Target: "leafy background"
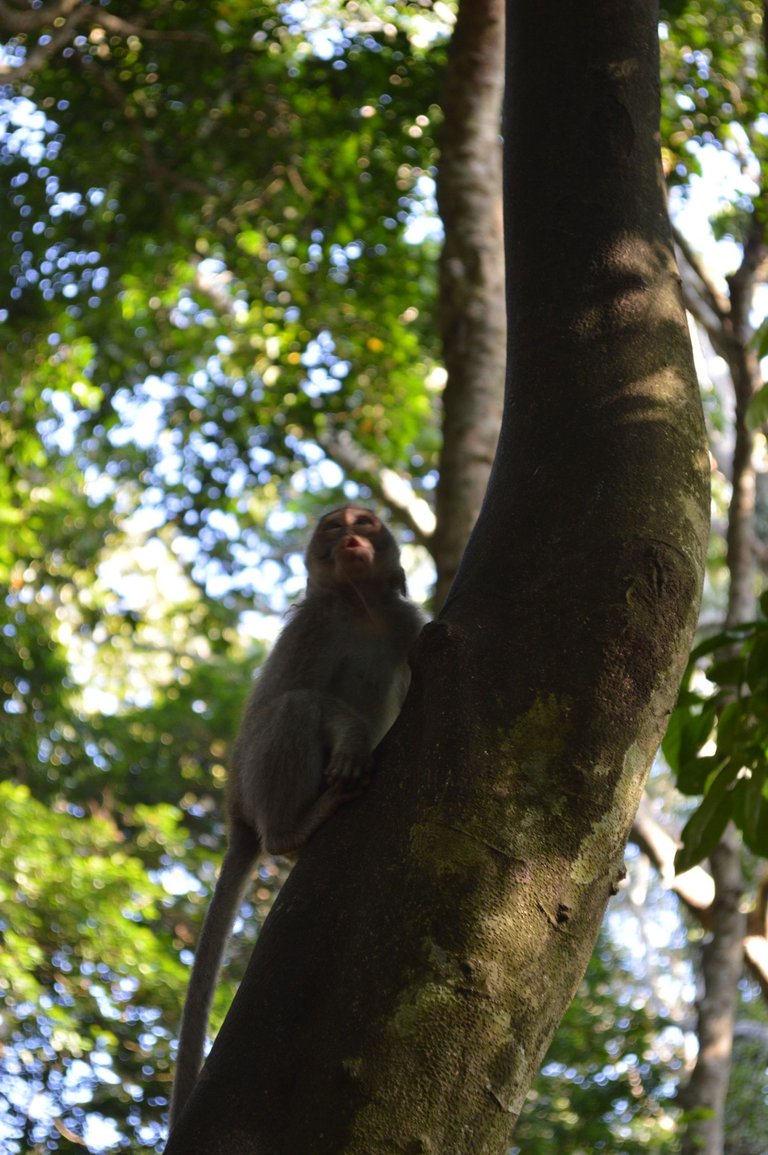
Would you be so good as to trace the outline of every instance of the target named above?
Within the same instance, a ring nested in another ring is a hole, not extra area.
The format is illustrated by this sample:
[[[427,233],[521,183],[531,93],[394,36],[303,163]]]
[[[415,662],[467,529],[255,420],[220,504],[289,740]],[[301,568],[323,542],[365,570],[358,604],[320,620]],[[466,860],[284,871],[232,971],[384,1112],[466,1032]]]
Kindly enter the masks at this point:
[[[0,703],[0,932],[0,1143],[7,1152],[161,1150],[179,1014],[196,935],[223,850],[222,797],[228,749],[248,685],[289,599],[301,590],[300,547],[313,516],[338,496],[369,498],[383,469],[396,470],[414,499],[433,500],[440,443],[442,370],[436,320],[440,227],[434,200],[444,66],[454,10],[444,3],[267,3],[159,4],[49,6],[50,24],[21,19],[42,9],[2,5],[4,90],[0,103],[3,228],[0,232]],[[686,1118],[677,1094],[695,1054],[694,998],[703,930],[660,885],[644,854],[633,849],[629,884],[616,899],[581,991],[556,1038],[515,1138],[514,1151],[672,1151]],[[734,406],[716,340],[703,326],[702,387],[714,453],[714,522],[703,632],[651,789],[658,810],[686,825],[680,867],[702,862],[733,817],[743,830],[746,893],[757,895],[768,842],[766,609],[723,633]],[[673,215],[725,295],[762,205],[766,139],[762,10],[755,2],[676,1],[662,13],[662,137]],[[729,1152],[766,1155],[761,1115],[768,1102],[768,1015],[756,983],[743,979],[729,1107]],[[213,1015],[216,1028],[284,872],[280,863],[265,862],[237,926]],[[749,403],[756,468],[755,538],[768,541],[764,388]],[[430,586],[429,545],[402,530],[414,589]],[[766,354],[768,329],[759,326],[747,347]]]

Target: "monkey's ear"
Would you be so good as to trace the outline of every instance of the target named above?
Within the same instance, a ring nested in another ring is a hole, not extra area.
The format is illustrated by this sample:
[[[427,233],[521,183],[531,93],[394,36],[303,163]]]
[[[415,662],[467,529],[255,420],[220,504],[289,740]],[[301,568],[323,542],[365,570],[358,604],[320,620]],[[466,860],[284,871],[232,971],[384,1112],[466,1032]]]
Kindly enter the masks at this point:
[[[405,596],[407,595],[407,589],[405,573],[402,567],[398,567],[393,573],[389,583],[392,589],[393,589]]]

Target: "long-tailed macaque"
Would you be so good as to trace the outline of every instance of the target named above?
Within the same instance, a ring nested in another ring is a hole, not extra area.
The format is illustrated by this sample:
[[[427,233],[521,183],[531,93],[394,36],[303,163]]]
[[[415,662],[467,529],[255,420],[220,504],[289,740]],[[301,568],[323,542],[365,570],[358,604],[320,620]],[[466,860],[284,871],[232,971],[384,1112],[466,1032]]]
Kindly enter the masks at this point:
[[[173,1125],[192,1091],[202,1060],[206,1028],[223,951],[259,853],[294,856],[338,807],[361,790],[373,750],[398,716],[410,679],[407,654],[425,622],[419,610],[408,600],[396,540],[375,514],[360,507],[344,507],[322,517],[305,552],[308,580],[305,596],[294,609],[254,685],[235,745],[228,795],[229,844],[199,940],[183,1013],[170,1116]]]

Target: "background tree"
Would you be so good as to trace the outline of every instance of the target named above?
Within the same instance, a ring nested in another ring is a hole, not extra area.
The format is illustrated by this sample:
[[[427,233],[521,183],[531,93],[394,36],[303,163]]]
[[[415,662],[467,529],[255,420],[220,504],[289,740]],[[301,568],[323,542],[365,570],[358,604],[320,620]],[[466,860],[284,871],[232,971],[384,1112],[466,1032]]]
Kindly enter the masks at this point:
[[[376,494],[439,556],[431,533],[441,375],[432,316],[438,231],[430,200],[449,13],[444,6],[293,5],[290,20],[273,5],[217,5],[203,13],[138,4],[123,8],[3,3],[0,24],[9,39],[2,161],[6,257],[0,267],[11,270],[0,402],[3,617],[3,778],[28,785],[13,829],[40,830],[36,801],[46,804],[52,830],[72,822],[112,872],[111,850],[91,822],[114,822],[116,866],[136,860],[153,871],[140,902],[140,872],[129,870],[135,900],[99,906],[98,922],[147,927],[156,935],[168,997],[132,987],[131,963],[116,950],[95,969],[72,885],[38,891],[35,873],[62,873],[56,839],[39,839],[34,872],[20,855],[24,837],[12,839],[0,876],[5,934],[2,1091],[9,1099],[2,1144],[69,1149],[68,1127],[100,1151],[122,1136],[133,1150],[160,1143],[176,1022],[189,955],[221,852],[220,795],[228,738],[266,630],[252,610],[278,606],[299,586],[292,549],[329,484]],[[650,1000],[658,1023],[639,1059],[587,1053],[583,1032],[566,1026],[539,1081],[524,1137],[527,1150],[553,1133],[589,1149],[603,1140],[619,1152],[637,1134],[657,1149],[675,1130],[674,1081],[683,1079],[689,956],[673,907],[651,886],[646,910],[637,904],[644,859],[638,857],[605,931],[615,953],[596,1038],[620,1036],[628,1006]],[[714,221],[721,248],[735,253],[755,159],[739,145],[742,120],[751,139],[763,59],[759,6],[714,3],[677,6],[662,26],[663,136],[667,177],[684,192],[708,185],[707,147],[734,154],[744,173],[719,192],[734,208]],[[741,1110],[734,1099],[728,1130],[732,1143],[762,1095],[759,1040],[738,1033],[760,1023],[751,987],[741,984],[736,1043]],[[280,876],[271,863],[262,873],[232,946],[228,975],[237,976]],[[766,765],[759,722],[741,681],[742,726],[718,731],[718,744],[752,768]],[[726,466],[731,454],[727,384],[715,372],[705,394],[714,454]],[[743,857],[747,895],[758,894],[742,947],[754,970],[766,948],[757,872]],[[721,295],[729,291],[678,190],[672,208]],[[724,605],[723,556],[714,535],[705,618],[716,622]],[[672,925],[662,962],[618,948],[629,926],[653,942]],[[454,86],[472,61],[473,39],[454,43]],[[717,531],[726,527],[727,470],[716,473]],[[455,118],[475,107],[455,100],[443,145],[464,139]],[[678,805],[657,776],[655,819]],[[758,428],[753,456],[759,537],[762,481]],[[154,803],[176,821],[176,836],[161,835]],[[696,797],[707,782],[702,762],[685,780]],[[606,974],[597,969],[583,991],[588,1007]],[[765,664],[759,648],[749,663],[753,683]],[[703,711],[698,692],[682,712],[693,719]],[[221,1016],[232,993],[225,983],[217,1009]],[[33,901],[41,919],[18,916]],[[578,1089],[603,1087],[599,1101]],[[763,1155],[757,1126],[751,1153]]]
[[[705,5],[695,2],[669,6],[669,33],[663,54],[664,66],[675,81],[676,104],[685,114],[668,137],[667,159],[673,184],[697,166],[705,148],[721,150],[732,157],[733,196],[724,199],[712,223],[715,237],[730,236],[738,246],[735,268],[724,280],[709,270],[682,228],[676,230],[685,301],[707,342],[726,366],[734,404],[732,439],[715,439],[715,448],[729,485],[724,558],[727,575],[723,614],[726,630],[751,622],[757,614],[758,570],[763,569],[759,522],[755,519],[757,479],[755,434],[761,420],[761,376],[751,319],[756,289],[765,272],[766,234],[764,163],[766,148],[760,125],[766,75],[761,6],[750,3]],[[682,1151],[719,1155],[724,1150],[727,1096],[745,945],[759,978],[765,983],[765,961],[741,909],[749,878],[740,839],[728,822],[734,818],[751,850],[764,854],[768,844],[768,790],[766,786],[766,714],[760,702],[768,682],[762,626],[739,654],[743,632],[722,641],[708,675],[724,686],[705,702],[695,693],[683,699],[666,748],[682,789],[706,798],[683,832],[684,849],[677,862],[680,870],[708,856],[715,890],[707,912],[708,934],[701,948],[701,983],[698,1000],[698,1057],[683,1099],[689,1115]],[[703,744],[715,729],[717,750],[710,763],[700,756]],[[718,646],[711,640],[698,653],[712,653]],[[759,898],[750,928],[761,920]],[[702,739],[692,738],[692,725],[696,726]]]
[[[502,1151],[544,1050],[584,970],[608,896],[621,871],[623,847],[694,627],[707,536],[708,474],[698,394],[676,280],[657,153],[657,36],[654,6],[597,6],[586,15],[563,12],[551,29],[547,56],[536,53],[540,22],[532,7],[508,6],[506,219],[509,340],[507,407],[489,493],[440,621],[426,630],[416,658],[414,691],[377,761],[380,772],[358,807],[318,834],[295,868],[259,938],[241,987],[167,1151],[264,1148],[291,1152],[321,1143],[324,1150],[462,1149]],[[575,131],[563,151],[560,95]],[[295,1110],[297,1085],[303,1088],[301,1113]]]
[[[504,79],[503,1],[486,0],[482,3],[460,5],[445,74],[437,194],[445,236],[440,258],[439,314],[442,350],[447,376],[443,397],[442,445],[436,499],[437,523],[431,546],[436,565],[436,602],[439,607],[445,600],[481,506],[495,452],[503,400],[506,342],[501,177],[500,113]]]

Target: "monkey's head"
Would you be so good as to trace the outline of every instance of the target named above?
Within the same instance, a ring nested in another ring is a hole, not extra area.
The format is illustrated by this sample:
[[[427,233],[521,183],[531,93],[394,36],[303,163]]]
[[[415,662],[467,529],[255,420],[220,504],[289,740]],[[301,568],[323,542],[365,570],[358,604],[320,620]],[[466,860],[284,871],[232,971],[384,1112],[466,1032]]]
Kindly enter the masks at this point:
[[[351,585],[381,592],[395,590],[402,594],[406,592],[405,577],[400,563],[398,546],[391,532],[373,512],[362,507],[348,506],[332,511],[321,518],[310,540],[305,557],[309,577],[308,590],[316,589],[331,590]]]

